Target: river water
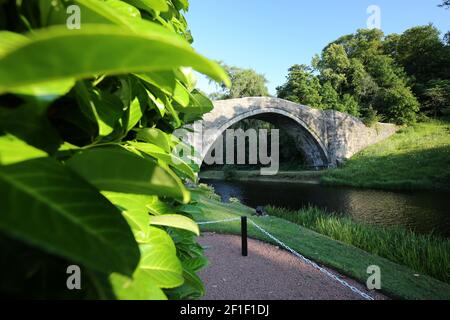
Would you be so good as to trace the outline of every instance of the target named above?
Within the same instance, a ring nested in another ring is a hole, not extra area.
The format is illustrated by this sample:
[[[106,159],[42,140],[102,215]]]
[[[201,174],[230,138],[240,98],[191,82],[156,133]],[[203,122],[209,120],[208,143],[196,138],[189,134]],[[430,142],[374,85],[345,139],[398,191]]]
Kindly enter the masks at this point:
[[[213,186],[224,202],[228,201],[230,197],[238,198],[242,203],[252,207],[270,205],[294,209],[299,209],[312,204],[328,211],[350,216],[354,220],[376,225],[389,226],[402,226],[423,233],[433,232],[450,238],[450,192],[426,192],[422,191],[406,192],[397,192],[361,189],[346,187],[330,187],[319,185],[292,183],[266,182],[229,181],[202,179],[202,182]]]

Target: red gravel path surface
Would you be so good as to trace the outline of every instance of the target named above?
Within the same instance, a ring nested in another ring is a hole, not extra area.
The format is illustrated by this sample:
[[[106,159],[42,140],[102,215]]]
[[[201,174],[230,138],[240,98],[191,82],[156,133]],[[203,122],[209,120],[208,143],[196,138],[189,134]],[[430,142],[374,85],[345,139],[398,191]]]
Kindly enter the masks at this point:
[[[241,257],[241,238],[237,236],[206,234],[198,240],[205,248],[205,252],[209,259],[210,265],[199,273],[205,284],[206,290],[205,300],[352,300],[363,299],[362,297],[291,254],[274,246],[255,240],[249,239],[248,246],[248,257]],[[331,270],[329,270],[360,290],[367,293],[376,299],[387,299],[383,295],[369,291],[362,285]]]

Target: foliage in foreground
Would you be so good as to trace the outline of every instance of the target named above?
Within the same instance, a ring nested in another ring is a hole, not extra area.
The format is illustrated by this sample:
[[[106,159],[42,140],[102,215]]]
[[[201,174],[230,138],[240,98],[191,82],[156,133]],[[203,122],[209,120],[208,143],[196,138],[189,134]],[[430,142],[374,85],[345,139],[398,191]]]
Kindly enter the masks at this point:
[[[1,22],[0,43],[0,295],[10,297],[155,299],[176,298],[194,298],[202,295],[203,285],[195,273],[206,263],[201,247],[194,240],[199,228],[189,217],[196,207],[184,185],[186,180],[196,181],[195,169],[172,154],[181,145],[186,150],[191,150],[171,134],[173,130],[197,119],[212,108],[211,102],[197,91],[189,66],[217,80],[228,82],[227,76],[218,65],[197,54],[190,46],[191,37],[181,11],[189,9],[187,0],[153,1],[85,0],[57,1],[0,1]],[[66,286],[66,268],[73,264],[81,266],[82,290],[69,291]],[[66,27],[67,7],[74,4],[81,9],[81,29],[70,30]]]
[[[421,123],[404,129],[386,140],[367,148],[350,159],[343,168],[329,170],[322,178],[322,182],[331,185],[346,185],[360,187],[387,189],[450,189],[450,123],[433,121],[435,122]]]
[[[311,207],[296,211],[280,208],[272,207],[268,207],[267,210],[270,215],[279,217],[340,241],[406,266],[420,273],[425,274],[448,283],[450,283],[450,240],[432,235],[421,235],[405,229],[397,229],[385,228],[358,223],[349,218],[328,214],[317,208]]]

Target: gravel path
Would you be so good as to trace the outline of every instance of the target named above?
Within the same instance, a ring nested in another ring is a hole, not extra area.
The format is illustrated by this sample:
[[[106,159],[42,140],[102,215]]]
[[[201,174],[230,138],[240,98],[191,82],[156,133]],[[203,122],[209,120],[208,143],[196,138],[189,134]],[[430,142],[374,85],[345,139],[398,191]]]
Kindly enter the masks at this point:
[[[362,299],[362,297],[343,286],[286,251],[281,250],[277,247],[256,240],[248,239],[248,257],[241,257],[241,238],[237,236],[220,235],[207,233],[199,239],[200,244],[205,247],[205,252],[209,259],[210,265],[201,271],[200,275],[206,286],[205,300],[337,300],[351,300]],[[352,280],[340,275],[345,280],[362,291],[368,293],[376,299],[387,299],[383,295],[368,291],[365,287]]]

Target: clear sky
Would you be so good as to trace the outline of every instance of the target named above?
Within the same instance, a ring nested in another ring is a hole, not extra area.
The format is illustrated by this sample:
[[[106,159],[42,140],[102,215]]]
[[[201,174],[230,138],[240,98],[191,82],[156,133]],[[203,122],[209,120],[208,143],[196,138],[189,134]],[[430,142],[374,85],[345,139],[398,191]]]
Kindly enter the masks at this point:
[[[359,28],[366,28],[369,15],[366,9],[371,5],[378,5],[381,13],[381,29],[386,33],[400,33],[412,26],[432,23],[444,33],[450,30],[450,11],[437,7],[441,0],[190,0],[190,9],[186,16],[195,41],[193,45],[197,51],[212,59],[221,60],[228,64],[246,68],[252,68],[266,76],[270,93],[275,94],[277,86],[283,84],[289,67],[295,64],[310,64],[313,55],[320,52],[328,43],[345,34],[353,33]],[[198,87],[208,93],[215,91],[214,86],[209,85],[206,79],[199,77]]]

